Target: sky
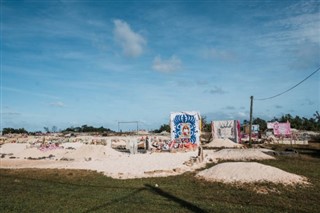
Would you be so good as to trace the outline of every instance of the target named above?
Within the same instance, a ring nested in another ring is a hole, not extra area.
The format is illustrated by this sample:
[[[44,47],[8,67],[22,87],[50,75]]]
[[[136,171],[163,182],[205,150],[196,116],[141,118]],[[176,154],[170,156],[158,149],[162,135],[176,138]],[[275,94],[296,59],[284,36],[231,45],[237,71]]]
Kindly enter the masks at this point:
[[[149,130],[159,128],[161,124],[169,124],[170,112],[197,111],[208,120],[249,120],[250,96],[254,96],[253,107],[253,117],[258,117],[268,120],[286,114],[310,118],[320,107],[320,72],[318,72],[296,88],[278,97],[263,101],[254,100],[270,97],[286,90],[295,85],[320,67],[320,1],[275,1],[195,1],[164,1],[107,1],[103,0],[81,1],[62,0],[58,1],[1,0],[1,127],[24,128],[30,131],[43,131],[43,127],[55,126],[61,129],[72,126],[89,125],[117,130],[119,121],[139,121],[140,128]],[[122,128],[134,129],[136,124],[123,124]]]

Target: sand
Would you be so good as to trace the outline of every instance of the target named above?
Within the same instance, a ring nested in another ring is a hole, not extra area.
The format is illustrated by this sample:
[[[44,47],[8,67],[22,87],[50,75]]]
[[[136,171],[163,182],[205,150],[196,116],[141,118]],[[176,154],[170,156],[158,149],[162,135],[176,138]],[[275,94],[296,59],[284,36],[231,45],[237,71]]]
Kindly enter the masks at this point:
[[[230,162],[226,163],[222,163],[198,173],[196,177],[204,179],[208,181],[230,183],[246,183],[263,182],[267,182],[278,183],[286,185],[303,184],[308,184],[307,180],[305,177],[286,172],[280,169],[273,167],[254,162]]]
[[[1,159],[0,168],[38,168],[79,169],[92,170],[97,171],[114,178],[123,178],[128,179],[133,178],[154,177],[176,175],[199,168],[199,165],[190,166],[183,164],[198,155],[197,151],[182,152],[174,153],[153,153],[149,152],[145,154],[139,153],[134,155],[129,153],[116,151],[110,147],[101,145],[88,145],[78,142],[76,143],[70,143],[62,144],[63,148],[61,147],[53,150],[41,151],[36,148],[27,148],[26,144],[4,144],[1,148],[1,154],[5,154],[12,153],[12,155],[7,155]],[[35,158],[48,157],[54,155],[50,159],[32,160],[26,160],[30,157]],[[15,157],[15,159],[8,159],[11,157]],[[66,149],[70,147],[74,149]]]
[[[10,143],[6,143],[8,144],[3,144],[0,148],[0,153],[7,153],[5,154],[14,153],[18,153],[23,151],[27,148],[28,144],[24,143],[20,144]]]
[[[239,148],[244,146],[241,144],[236,143],[232,141],[229,139],[215,139],[210,142],[210,143],[203,145],[203,147],[214,148],[219,148],[223,147],[230,148]]]
[[[152,152],[132,154],[118,151],[112,148],[110,144],[106,145],[89,145],[79,142],[74,143],[62,143],[59,147],[42,151],[35,147],[32,147],[28,144],[21,144],[11,143],[2,145],[0,151],[2,158],[0,158],[0,168],[36,168],[59,169],[80,169],[96,171],[113,178],[122,179],[157,177],[176,175],[202,168],[209,162],[219,162],[219,160],[228,160],[243,161],[273,159],[275,158],[264,153],[271,150],[259,149],[238,149],[204,150],[204,162],[197,161],[198,150],[194,151],[172,153],[168,152]],[[236,163],[223,163],[201,172],[196,176],[209,180],[231,182],[229,181],[236,181],[242,182],[259,181],[284,182],[285,181],[294,183],[302,181],[301,177],[273,168],[256,163],[247,163],[238,162]]]
[[[264,152],[270,151],[272,150],[262,149],[223,149],[218,151],[212,150],[204,150],[205,157],[207,161],[212,162],[217,162],[220,160],[226,160],[241,161],[260,160],[264,160],[275,159],[274,157],[266,154]]]

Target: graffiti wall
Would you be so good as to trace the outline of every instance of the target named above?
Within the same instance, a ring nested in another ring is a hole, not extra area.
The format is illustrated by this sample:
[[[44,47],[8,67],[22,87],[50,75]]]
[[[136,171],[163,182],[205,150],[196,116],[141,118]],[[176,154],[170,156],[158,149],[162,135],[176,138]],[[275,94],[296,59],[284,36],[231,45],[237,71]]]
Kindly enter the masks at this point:
[[[212,135],[213,139],[225,139],[227,138],[237,143],[241,142],[240,141],[240,122],[236,120],[225,120],[223,121],[212,121],[211,125],[212,129]]]
[[[273,129],[273,132],[275,136],[286,135],[291,135],[291,130],[290,123],[288,122],[284,123],[274,122],[268,122],[267,124],[267,128],[269,129]]]
[[[199,144],[200,142],[200,138],[201,120],[200,113],[196,112],[173,112],[175,113],[171,113],[170,119],[171,135],[171,139],[176,141],[180,141],[184,143]]]
[[[179,139],[169,140],[162,140],[160,139],[158,140],[155,138],[151,140],[151,149],[158,151],[181,151],[194,150],[199,147],[198,146],[196,143],[186,142]]]

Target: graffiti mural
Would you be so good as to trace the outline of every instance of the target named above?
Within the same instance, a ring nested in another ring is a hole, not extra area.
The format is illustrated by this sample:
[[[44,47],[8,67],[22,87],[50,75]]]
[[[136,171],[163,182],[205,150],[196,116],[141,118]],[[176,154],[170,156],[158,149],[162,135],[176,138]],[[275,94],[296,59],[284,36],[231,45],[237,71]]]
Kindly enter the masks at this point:
[[[212,121],[211,125],[212,129],[212,133],[213,139],[225,139],[227,138],[237,143],[241,142],[240,141],[240,122],[236,120],[225,120],[223,121]]]
[[[201,118],[199,113],[197,112],[180,112],[176,113],[171,113],[171,136],[172,140],[173,140],[185,143],[199,144],[200,140],[200,126]]]
[[[269,129],[273,129],[273,132],[275,136],[286,135],[291,135],[291,130],[290,123],[288,122],[285,123],[273,122],[268,123],[270,122],[267,123],[267,128]]]
[[[197,144],[194,144],[190,142],[186,142],[179,139],[171,140],[162,140],[152,139],[151,142],[151,150],[158,151],[179,151],[194,150],[197,148]]]

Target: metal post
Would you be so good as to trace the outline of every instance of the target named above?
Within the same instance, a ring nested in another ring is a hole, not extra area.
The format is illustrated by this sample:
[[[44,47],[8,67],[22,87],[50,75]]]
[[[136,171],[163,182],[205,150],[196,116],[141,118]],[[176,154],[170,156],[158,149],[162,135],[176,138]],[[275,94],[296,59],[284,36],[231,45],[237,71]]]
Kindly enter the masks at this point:
[[[253,106],[253,96],[251,96],[250,99],[251,99],[250,106],[250,118],[249,133],[249,144],[251,147],[252,143],[252,120]]]
[[[139,131],[139,124],[137,120],[137,135]]]

